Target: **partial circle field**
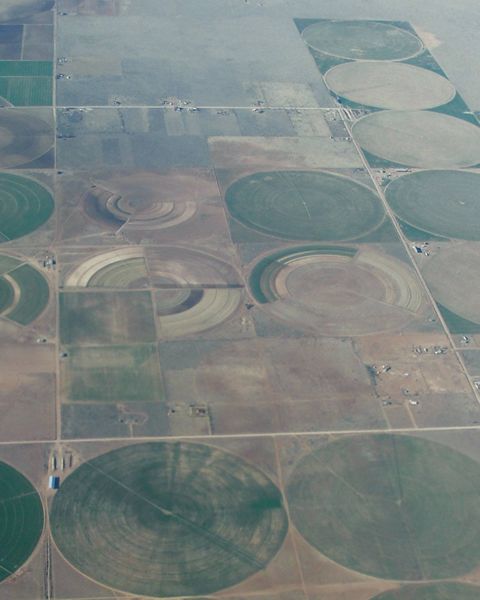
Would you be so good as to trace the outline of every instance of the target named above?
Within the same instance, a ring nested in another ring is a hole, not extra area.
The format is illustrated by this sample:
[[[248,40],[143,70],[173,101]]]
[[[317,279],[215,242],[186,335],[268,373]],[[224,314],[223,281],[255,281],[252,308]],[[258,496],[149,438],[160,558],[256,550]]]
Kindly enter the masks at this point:
[[[429,70],[404,63],[376,62],[350,62],[335,66],[326,73],[325,80],[329,88],[337,95],[359,104],[386,109],[407,110],[415,110],[431,108],[445,104],[455,98],[456,90],[449,80]]]
[[[163,597],[208,594],[233,585],[265,568],[280,548],[287,531],[287,519],[280,491],[262,472],[239,457],[207,445],[178,442],[133,445],[109,452],[84,463],[66,479],[53,501],[51,512],[51,523],[54,539],[65,558],[86,575],[105,585],[137,595]]]
[[[46,280],[38,270],[21,260],[5,255],[0,255],[0,316],[21,325],[28,325],[41,315],[49,302],[49,286]]]
[[[386,579],[414,581],[450,578],[468,573],[480,564],[480,505],[477,500],[480,490],[480,464],[468,457],[441,444],[414,437],[381,434],[340,438],[308,454],[297,464],[287,486],[287,496],[293,523],[308,542],[331,559],[349,568],[369,575]],[[424,596],[410,596],[416,600]]]
[[[54,140],[54,132],[51,124],[34,115],[31,111],[14,108],[3,108],[0,112],[0,168],[14,168],[31,162],[39,158],[52,148]]]
[[[362,118],[353,125],[353,135],[362,148],[373,155],[392,162],[414,167],[446,169],[472,166],[480,163],[480,127],[461,119],[430,111],[411,110],[397,111],[393,110],[376,112]]]
[[[423,296],[415,275],[401,262],[387,255],[366,249],[359,251],[355,248],[335,246],[303,246],[284,250],[270,255],[257,262],[251,271],[249,282],[252,295],[270,315],[290,325],[331,336],[362,335],[403,327],[418,315],[423,305]]]
[[[244,225],[266,235],[295,240],[329,241],[338,240],[346,241],[358,238],[377,228],[382,222],[385,215],[380,200],[373,190],[349,178],[325,172],[295,171],[273,171],[256,173],[238,180],[229,187],[224,197],[230,214]]]
[[[408,58],[418,54],[423,50],[422,42],[412,33],[388,23],[376,21],[360,21],[349,20],[330,21],[326,20],[311,24],[303,30],[302,35],[305,42],[314,50],[340,58],[359,60],[399,60]]]
[[[42,502],[37,492],[28,479],[15,469],[5,463],[0,462],[0,581],[14,574],[28,559],[37,545],[43,530],[44,516]]]

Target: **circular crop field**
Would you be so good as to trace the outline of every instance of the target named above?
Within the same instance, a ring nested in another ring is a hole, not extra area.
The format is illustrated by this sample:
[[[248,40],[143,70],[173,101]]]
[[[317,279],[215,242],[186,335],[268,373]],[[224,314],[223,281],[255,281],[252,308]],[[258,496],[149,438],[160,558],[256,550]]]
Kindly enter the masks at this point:
[[[480,241],[480,175],[472,172],[447,170],[443,171],[432,170],[416,172],[396,179],[389,184],[386,190],[386,197],[391,207],[402,220],[415,227],[437,235],[454,238]]]
[[[198,333],[208,330],[224,322],[236,312],[242,302],[242,293],[240,289],[234,288],[178,289],[161,290],[156,293],[156,304],[160,335],[167,337],[176,337]]]
[[[272,316],[297,327],[332,336],[360,335],[399,328],[411,321],[423,306],[423,295],[413,274],[403,263],[389,256],[369,250],[358,251],[354,248],[329,246],[304,246],[284,250],[265,257],[254,266],[249,281],[252,294]]]
[[[470,458],[443,445],[414,437],[383,435],[345,437],[329,443],[300,460],[288,482],[287,493],[291,516],[297,528],[310,544],[335,561],[351,569],[376,577],[399,580],[424,580],[448,578],[469,572],[480,564],[480,465]]]
[[[54,132],[52,126],[48,123],[26,111],[16,108],[11,109],[3,108],[0,112],[0,168],[13,168],[30,162],[44,155],[53,146]]]
[[[373,600],[477,600],[480,596],[480,587],[458,583],[436,583],[438,584],[413,585],[405,586],[395,590],[388,591],[376,596]]]
[[[20,472],[0,461],[0,581],[8,577],[20,568],[30,556],[37,545],[43,529],[44,517],[42,504],[38,494],[30,482]]]
[[[136,247],[121,248],[90,257],[69,273],[65,280],[65,287],[83,287],[124,288],[143,287],[148,284],[146,267],[142,248]]]
[[[357,121],[353,127],[353,135],[362,148],[372,154],[387,160],[410,166],[429,168],[450,168],[471,166],[480,163],[480,128],[463,120],[435,112],[410,110],[408,111],[384,111],[373,113]]]
[[[480,305],[478,301],[480,294],[480,272],[477,247],[462,245],[444,249],[429,258],[422,267],[422,273],[436,301],[455,314],[480,325]]]
[[[100,185],[93,186],[83,198],[84,209],[88,216],[105,226],[116,229],[122,226],[126,225],[129,230],[162,229],[176,226],[193,218],[197,212],[197,203],[194,198],[206,190],[205,182],[192,175],[179,175],[167,177],[153,173],[140,172],[108,179]]]
[[[247,226],[268,235],[289,239],[322,240],[326,241],[355,239],[378,227],[384,218],[384,210],[378,197],[371,189],[348,178],[324,172],[292,171],[274,171],[257,173],[238,180],[228,188],[225,198],[227,206],[232,216]]]
[[[349,59],[380,60],[395,60],[404,59],[418,54],[423,48],[421,41],[411,33],[387,23],[375,21],[350,21],[323,21],[312,24],[302,31],[302,36],[306,43],[315,50],[338,57]]]
[[[26,235],[34,231],[49,219],[54,209],[54,203],[51,193],[45,188],[34,180],[19,176],[0,172],[0,242],[9,241]]]
[[[67,478],[55,496],[51,511],[52,532],[59,549],[72,564],[91,578],[114,588],[135,594],[151,596],[175,596],[207,594],[235,584],[265,568],[281,546],[287,530],[287,520],[279,490],[261,471],[234,455],[207,445],[176,442],[139,444],[122,448],[97,457],[82,465]]]
[[[387,109],[426,109],[445,104],[452,100],[456,93],[454,86],[445,78],[429,70],[403,63],[377,62],[350,62],[335,66],[326,73],[325,78],[328,87],[337,95],[360,104]]]
[[[49,285],[41,273],[28,264],[10,256],[0,255],[0,316],[22,325],[27,325],[36,319],[46,308],[49,298]]]

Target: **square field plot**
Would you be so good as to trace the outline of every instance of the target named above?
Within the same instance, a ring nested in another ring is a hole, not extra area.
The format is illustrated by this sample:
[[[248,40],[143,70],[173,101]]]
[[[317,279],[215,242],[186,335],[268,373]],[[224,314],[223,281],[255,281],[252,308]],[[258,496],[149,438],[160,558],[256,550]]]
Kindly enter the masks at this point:
[[[159,362],[156,346],[134,346],[92,347],[70,347],[67,352],[68,356],[61,362],[62,384],[62,394],[65,400],[76,402],[156,402],[162,400],[163,394]]]
[[[130,342],[137,343],[155,341],[155,330],[152,301],[149,292],[74,292],[64,293],[60,294],[60,336],[62,344],[112,344]]]

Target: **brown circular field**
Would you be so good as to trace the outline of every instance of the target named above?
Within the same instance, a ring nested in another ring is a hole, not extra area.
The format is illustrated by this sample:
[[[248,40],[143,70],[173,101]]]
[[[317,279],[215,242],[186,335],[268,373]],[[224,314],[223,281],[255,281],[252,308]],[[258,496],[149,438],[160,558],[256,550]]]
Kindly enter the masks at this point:
[[[335,66],[326,73],[325,78],[328,87],[337,95],[357,103],[378,108],[404,110],[426,109],[445,104],[452,100],[456,93],[454,86],[445,78],[429,70],[404,63],[378,62],[350,62]]]
[[[204,444],[159,442],[124,447],[99,456],[83,464],[68,476],[55,496],[51,510],[52,534],[61,552],[76,568],[102,584],[140,596],[178,597],[208,594],[233,585],[266,568],[281,546],[287,531],[287,518],[282,503],[282,495],[273,482],[257,468],[234,455]]]
[[[266,257],[255,265],[250,276],[250,287],[253,295],[271,315],[293,326],[323,334],[336,336],[351,335],[362,335],[385,330],[400,328],[413,319],[422,308],[423,296],[414,274],[401,262],[389,256],[369,250],[357,251],[351,248],[320,246],[303,246],[282,251]]]
[[[14,168],[30,162],[43,156],[53,145],[54,130],[50,124],[33,115],[28,110],[2,108],[0,112],[0,168]]]
[[[184,174],[166,175],[148,172],[141,172],[107,178],[90,189],[83,199],[84,209],[88,216],[103,225],[116,229],[125,225],[129,230],[165,229],[176,226],[193,218],[196,214],[198,208],[196,198],[206,196],[210,191],[208,182],[194,175]]]
[[[375,156],[397,163],[409,166],[440,169],[473,166],[480,162],[480,127],[458,118],[435,112],[414,110],[396,111],[392,110],[373,113],[357,121],[353,127],[353,135],[362,148]]]

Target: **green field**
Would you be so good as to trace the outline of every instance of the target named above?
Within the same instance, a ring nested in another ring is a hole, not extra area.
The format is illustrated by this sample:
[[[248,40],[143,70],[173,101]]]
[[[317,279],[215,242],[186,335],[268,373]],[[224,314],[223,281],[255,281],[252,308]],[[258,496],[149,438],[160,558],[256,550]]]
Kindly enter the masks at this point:
[[[412,34],[391,24],[377,21],[335,21],[325,20],[312,24],[302,31],[302,36],[306,43],[312,48],[323,53],[347,59],[380,60],[395,60],[408,58],[420,52],[423,47],[421,41]]]
[[[16,60],[10,60],[6,61],[0,61],[0,77],[53,77],[53,63],[50,61],[38,61]]]
[[[61,552],[78,569],[103,584],[138,595],[170,597],[206,594],[231,586],[264,569],[281,546],[287,530],[287,520],[280,491],[261,471],[234,455],[207,445],[176,442],[172,443],[153,443],[129,446],[101,455],[82,465],[66,479],[53,501],[51,512],[52,534]]]
[[[29,234],[45,223],[52,215],[54,208],[54,202],[51,193],[41,185],[32,179],[5,173],[0,173],[0,241],[9,241]]]
[[[394,163],[415,167],[442,169],[466,167],[480,163],[480,127],[464,120],[436,112],[415,110],[390,110],[372,113],[358,120],[353,126],[353,136],[363,149],[369,154]]]
[[[30,556],[37,544],[43,529],[44,516],[42,504],[39,496],[30,482],[16,470],[0,461],[0,503],[1,507],[0,518],[0,581],[15,573]]]
[[[355,248],[336,246],[301,246],[290,248],[276,252],[262,259],[254,266],[249,277],[249,285],[252,294],[257,301],[264,304],[275,301],[277,298],[269,285],[274,278],[276,273],[287,265],[290,260],[296,258],[320,255],[336,255],[352,257],[358,252]]]
[[[28,265],[24,264],[9,273],[20,289],[20,296],[17,303],[7,314],[8,318],[22,325],[27,325],[38,317],[44,311],[49,299],[49,287],[47,282],[43,276],[35,269]]]
[[[2,97],[14,106],[18,107],[35,106],[51,106],[53,95],[53,82],[51,77],[10,77],[0,76],[0,97]]]
[[[300,460],[288,482],[287,496],[293,521],[306,540],[332,560],[357,571],[386,579],[415,580],[448,578],[469,572],[480,564],[480,465],[468,457],[439,444],[414,437],[383,435],[346,437],[327,444]]]
[[[147,345],[133,346],[91,347],[68,347],[68,359],[62,361],[62,383],[66,399],[70,401],[109,402],[154,402],[161,401],[164,395],[161,378],[158,354],[155,346]]]
[[[356,239],[378,227],[384,219],[384,210],[378,197],[371,189],[345,177],[323,172],[293,171],[260,172],[241,179],[228,188],[225,198],[227,206],[232,216],[246,226],[271,236],[297,240],[323,240],[327,241]]]
[[[443,171],[433,170],[413,173],[394,180],[386,188],[387,201],[398,216],[410,225],[436,235],[467,240],[480,240],[480,201],[479,197],[480,181],[480,175],[474,172],[450,170]]]
[[[152,299],[149,292],[92,292],[64,292],[60,294],[59,306],[60,312],[60,337],[63,344],[73,345],[82,344],[114,344],[148,342],[154,341],[156,337]]]
[[[0,313],[5,317],[22,325],[26,325],[33,321],[43,312],[49,301],[49,287],[46,280],[39,271],[17,259],[4,255],[0,255]]]
[[[473,586],[459,583],[439,583],[430,585],[405,586],[396,590],[386,592],[377,596],[372,600],[478,600],[480,597],[480,587]]]

